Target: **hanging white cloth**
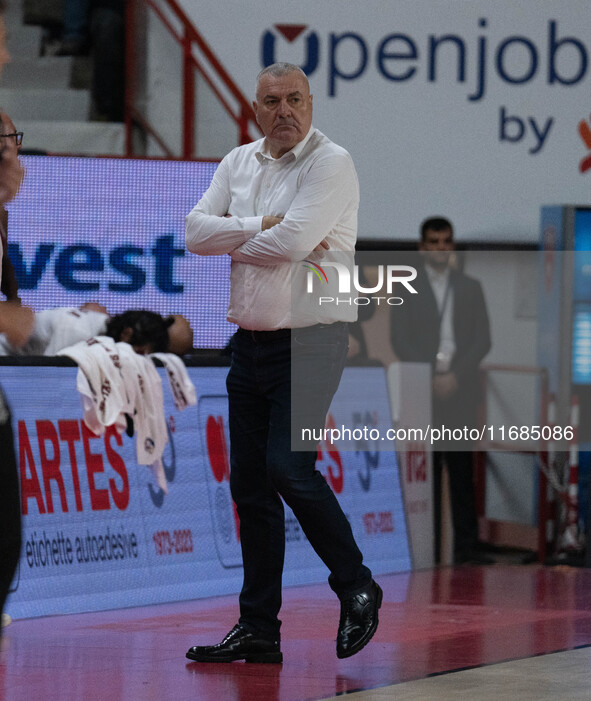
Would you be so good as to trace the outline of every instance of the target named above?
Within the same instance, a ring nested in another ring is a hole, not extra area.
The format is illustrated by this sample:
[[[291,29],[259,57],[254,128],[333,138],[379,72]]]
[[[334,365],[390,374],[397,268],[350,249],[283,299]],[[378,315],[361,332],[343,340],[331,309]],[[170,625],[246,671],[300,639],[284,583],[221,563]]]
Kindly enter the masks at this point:
[[[168,489],[161,457],[168,440],[161,379],[151,357],[137,354],[129,344],[115,341],[110,337],[98,336],[62,349],[58,354],[72,358],[78,364],[77,385],[82,401],[84,421],[88,428],[100,436],[107,426],[115,426],[120,434],[127,426],[127,415],[133,420],[136,443],[136,453],[138,464],[150,465],[158,486],[167,494]],[[181,360],[177,356],[159,353],[155,354],[166,368],[176,408],[180,410],[197,403],[195,389]]]
[[[197,403],[195,386],[190,379],[185,365],[179,356],[169,353],[152,353],[149,357],[156,358],[162,363],[167,372],[170,387],[176,409],[180,411],[185,409],[189,406],[193,406]]]

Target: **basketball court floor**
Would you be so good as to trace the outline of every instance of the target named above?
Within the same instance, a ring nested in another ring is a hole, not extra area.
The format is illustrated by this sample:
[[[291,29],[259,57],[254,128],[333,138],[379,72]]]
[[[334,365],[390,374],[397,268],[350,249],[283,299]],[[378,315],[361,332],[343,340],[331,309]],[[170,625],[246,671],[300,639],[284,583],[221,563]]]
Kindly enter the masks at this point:
[[[315,701],[346,696],[347,701],[444,699],[544,701],[591,699],[591,569],[500,564],[485,566],[450,567],[376,577],[385,591],[379,628],[372,642],[356,656],[339,661],[334,653],[339,604],[327,584],[285,589],[282,634],[283,664],[197,664],[184,659],[190,645],[218,642],[238,619],[237,597],[229,596],[129,609],[15,621],[4,630],[0,668],[0,700],[48,701],[95,700]]]

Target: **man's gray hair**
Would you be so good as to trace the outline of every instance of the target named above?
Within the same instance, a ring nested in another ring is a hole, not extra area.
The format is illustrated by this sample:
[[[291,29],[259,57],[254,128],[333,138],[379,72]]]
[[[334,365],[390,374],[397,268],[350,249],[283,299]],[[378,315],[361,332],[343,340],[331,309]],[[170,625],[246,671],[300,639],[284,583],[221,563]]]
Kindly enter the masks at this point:
[[[309,82],[306,73],[297,65],[285,62],[277,62],[262,69],[257,76],[256,83],[255,95],[258,94],[259,82],[264,75],[270,75],[274,77],[282,77],[295,72],[300,74],[304,78],[309,90]]]

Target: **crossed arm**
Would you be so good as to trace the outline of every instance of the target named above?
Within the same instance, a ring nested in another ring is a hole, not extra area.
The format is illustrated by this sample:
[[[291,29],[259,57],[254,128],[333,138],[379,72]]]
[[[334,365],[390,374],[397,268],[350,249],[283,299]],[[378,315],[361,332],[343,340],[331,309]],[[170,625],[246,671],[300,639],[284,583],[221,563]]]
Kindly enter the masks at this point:
[[[186,242],[189,250],[202,255],[229,254],[233,261],[260,265],[276,265],[289,261],[301,260],[314,251],[323,251],[330,247],[330,232],[342,221],[343,213],[358,200],[358,188],[356,175],[350,158],[344,154],[333,154],[319,159],[304,175],[297,192],[285,213],[243,217],[233,215],[229,165],[222,161],[207,192],[186,219]]]

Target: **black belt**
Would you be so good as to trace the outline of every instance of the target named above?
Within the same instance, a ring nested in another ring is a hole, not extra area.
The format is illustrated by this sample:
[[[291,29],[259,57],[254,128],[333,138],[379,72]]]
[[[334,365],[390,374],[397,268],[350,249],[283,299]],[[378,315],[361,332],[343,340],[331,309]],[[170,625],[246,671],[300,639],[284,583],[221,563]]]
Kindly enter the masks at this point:
[[[338,326],[345,326],[347,322],[334,322],[331,324],[318,324],[306,327],[301,327],[294,329],[288,328],[284,328],[276,330],[250,330],[239,327],[237,333],[242,336],[251,338],[253,341],[263,343],[270,343],[290,337],[292,332],[303,332],[313,330],[318,330],[324,328],[334,328]]]
[[[291,335],[292,330],[289,328],[284,328],[276,330],[250,330],[239,327],[237,333],[243,336],[251,338],[253,341],[263,343],[271,343],[282,339],[289,338]]]

